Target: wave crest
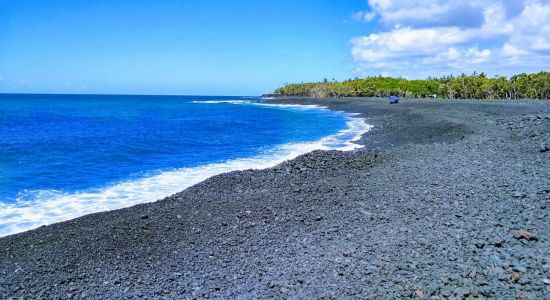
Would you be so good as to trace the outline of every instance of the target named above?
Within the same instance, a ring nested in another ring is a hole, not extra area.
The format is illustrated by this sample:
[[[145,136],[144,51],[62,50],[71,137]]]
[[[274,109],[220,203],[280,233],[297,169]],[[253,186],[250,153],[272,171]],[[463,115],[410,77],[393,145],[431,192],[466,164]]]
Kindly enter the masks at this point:
[[[190,103],[201,104],[247,104],[254,103],[257,101],[247,100],[206,100],[202,101],[198,100],[200,101],[193,101]]]

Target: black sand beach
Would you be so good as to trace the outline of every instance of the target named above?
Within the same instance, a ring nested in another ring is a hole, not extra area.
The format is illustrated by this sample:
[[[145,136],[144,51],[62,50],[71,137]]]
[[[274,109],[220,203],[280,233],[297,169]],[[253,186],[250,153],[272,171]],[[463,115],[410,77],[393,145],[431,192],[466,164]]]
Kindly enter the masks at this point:
[[[353,298],[370,299],[403,298],[461,299],[466,298],[527,299],[550,299],[550,101],[405,100],[394,106],[381,99],[287,99],[275,102],[327,105],[332,109],[358,113],[375,127],[360,140],[366,148],[352,152],[316,151],[269,169],[234,172],[213,177],[178,194],[157,202],[83,217],[0,239],[0,299],[108,299],[281,298],[332,299]]]

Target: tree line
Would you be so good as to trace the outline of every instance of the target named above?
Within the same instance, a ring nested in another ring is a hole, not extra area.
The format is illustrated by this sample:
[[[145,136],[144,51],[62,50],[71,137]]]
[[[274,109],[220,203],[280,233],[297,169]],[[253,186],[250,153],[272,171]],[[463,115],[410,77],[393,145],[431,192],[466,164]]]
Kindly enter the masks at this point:
[[[383,97],[394,95],[410,98],[423,98],[427,97],[455,99],[550,99],[550,72],[542,72],[530,74],[525,73],[514,75],[510,77],[498,76],[491,78],[487,77],[485,73],[474,73],[470,75],[463,74],[459,76],[446,76],[438,78],[429,78],[422,80],[410,80],[403,78],[394,78],[382,76],[352,79],[340,82],[334,80],[330,81],[326,79],[321,82],[287,84],[279,88],[274,92],[273,96],[295,96],[320,98],[331,97]]]

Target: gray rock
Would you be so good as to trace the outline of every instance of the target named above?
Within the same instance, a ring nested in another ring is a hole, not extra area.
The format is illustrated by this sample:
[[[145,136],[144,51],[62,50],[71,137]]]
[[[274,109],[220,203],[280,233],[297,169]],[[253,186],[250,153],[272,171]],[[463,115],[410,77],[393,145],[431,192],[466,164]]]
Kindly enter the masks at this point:
[[[517,191],[514,193],[514,197],[517,198],[523,198],[527,197],[527,194],[523,192]]]

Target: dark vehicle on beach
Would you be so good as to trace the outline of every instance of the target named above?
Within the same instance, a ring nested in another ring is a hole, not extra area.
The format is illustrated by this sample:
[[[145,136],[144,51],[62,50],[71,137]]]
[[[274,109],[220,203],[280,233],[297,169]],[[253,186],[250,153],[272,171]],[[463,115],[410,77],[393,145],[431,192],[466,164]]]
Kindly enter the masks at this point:
[[[388,99],[390,100],[390,104],[397,104],[399,102],[400,98],[399,96],[389,96]]]

